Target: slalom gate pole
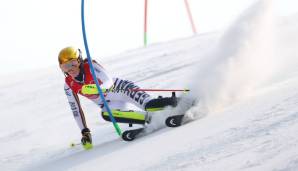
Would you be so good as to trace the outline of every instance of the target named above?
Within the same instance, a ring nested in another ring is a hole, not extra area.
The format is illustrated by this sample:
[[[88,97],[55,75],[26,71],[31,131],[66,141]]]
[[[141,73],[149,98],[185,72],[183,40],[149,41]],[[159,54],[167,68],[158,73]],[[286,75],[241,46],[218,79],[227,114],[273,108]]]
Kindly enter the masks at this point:
[[[188,0],[184,0],[186,8],[188,15],[192,28],[194,34],[198,33],[197,32],[193,19],[191,11],[189,5]]]
[[[147,11],[148,4],[148,1],[146,0],[144,2],[144,46],[147,46],[147,13],[148,9]]]
[[[87,57],[91,72],[97,88],[102,101],[103,101],[105,107],[113,124],[115,129],[119,136],[121,136],[121,130],[115,119],[112,114],[111,110],[108,105],[107,101],[106,101],[103,93],[99,83],[96,77],[96,76],[92,62],[92,61],[88,46],[86,32],[85,28],[84,11],[84,0],[82,0],[81,3],[81,13],[82,29],[84,44],[86,51]]]

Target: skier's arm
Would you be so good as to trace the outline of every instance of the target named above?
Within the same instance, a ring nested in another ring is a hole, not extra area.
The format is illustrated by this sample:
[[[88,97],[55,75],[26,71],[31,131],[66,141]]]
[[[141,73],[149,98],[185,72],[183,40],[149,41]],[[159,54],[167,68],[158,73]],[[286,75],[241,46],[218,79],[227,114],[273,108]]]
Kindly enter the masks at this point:
[[[82,130],[86,128],[87,128],[87,126],[84,114],[82,109],[80,103],[78,96],[75,92],[74,93],[66,83],[64,87],[64,88],[68,101],[74,117],[80,129]]]
[[[107,89],[111,88],[113,84],[113,80],[104,68],[95,61],[93,61],[94,70],[97,78],[100,80],[101,80],[102,84],[100,83],[101,84],[101,88],[103,89]]]

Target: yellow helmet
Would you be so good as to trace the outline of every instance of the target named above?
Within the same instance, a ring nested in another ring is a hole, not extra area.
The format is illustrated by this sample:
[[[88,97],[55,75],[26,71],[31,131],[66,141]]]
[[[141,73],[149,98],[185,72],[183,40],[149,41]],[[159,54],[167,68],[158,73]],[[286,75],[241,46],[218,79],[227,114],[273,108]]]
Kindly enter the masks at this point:
[[[76,59],[81,59],[81,54],[80,49],[73,47],[65,47],[67,48],[63,48],[59,53],[58,58],[59,64],[63,64],[71,60]]]

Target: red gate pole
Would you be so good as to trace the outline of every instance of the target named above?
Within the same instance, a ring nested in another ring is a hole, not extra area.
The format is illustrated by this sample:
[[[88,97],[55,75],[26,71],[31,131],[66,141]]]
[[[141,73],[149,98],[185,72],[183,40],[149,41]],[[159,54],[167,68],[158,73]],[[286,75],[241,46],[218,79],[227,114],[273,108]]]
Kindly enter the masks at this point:
[[[192,28],[194,34],[198,33],[197,32],[193,19],[189,5],[188,1],[186,0],[184,0],[188,15]]]
[[[145,0],[144,4],[145,2],[144,7],[144,46],[148,45],[147,44],[147,11],[148,1],[146,0]]]

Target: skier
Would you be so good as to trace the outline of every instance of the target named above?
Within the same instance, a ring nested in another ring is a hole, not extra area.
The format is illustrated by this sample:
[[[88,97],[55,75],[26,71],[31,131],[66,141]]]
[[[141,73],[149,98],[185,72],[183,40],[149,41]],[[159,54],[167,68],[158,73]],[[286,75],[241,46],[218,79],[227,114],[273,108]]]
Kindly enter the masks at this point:
[[[104,68],[94,60],[92,62],[95,71],[96,77],[102,89],[108,90],[104,94],[105,98],[117,122],[133,124],[145,124],[150,122],[151,115],[152,113],[147,111],[153,111],[160,110],[167,106],[177,106],[177,101],[175,97],[169,97],[163,98],[161,97],[154,99],[147,93],[143,91],[131,91],[132,87],[134,89],[140,88],[131,81],[118,78],[111,78],[110,76]],[[83,110],[80,103],[78,94],[85,97],[96,103],[102,110],[102,116],[105,120],[110,121],[108,113],[104,105],[102,100],[97,92],[89,94],[84,91],[84,87],[95,83],[93,79],[88,61],[83,59],[80,49],[73,47],[67,47],[60,50],[58,57],[59,65],[65,76],[65,82],[64,89],[74,117],[81,131],[82,136],[81,141],[82,145],[91,144],[92,146],[92,140],[90,130],[87,125]],[[141,112],[137,112],[129,111],[129,107],[133,105],[140,109]],[[116,111],[117,116],[114,115]],[[127,112],[120,112],[125,111]]]

